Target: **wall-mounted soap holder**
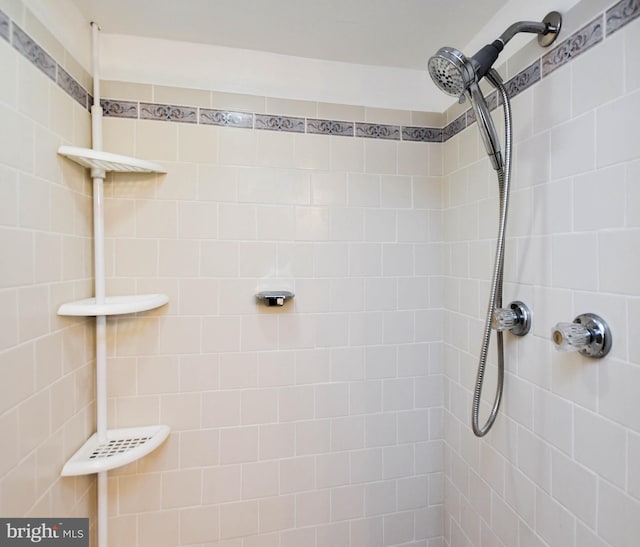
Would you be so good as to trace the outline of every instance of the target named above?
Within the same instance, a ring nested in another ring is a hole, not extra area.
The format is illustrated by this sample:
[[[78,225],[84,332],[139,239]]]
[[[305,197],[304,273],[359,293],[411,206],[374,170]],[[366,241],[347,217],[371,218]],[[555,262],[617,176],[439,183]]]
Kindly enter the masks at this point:
[[[260,291],[255,295],[257,300],[262,302],[266,305],[270,307],[275,306],[283,306],[286,301],[293,298],[295,296],[293,292],[289,291],[270,290],[268,291]]]
[[[552,328],[551,335],[552,340],[557,350],[564,351],[576,351],[585,356],[593,358],[600,358],[606,356],[610,351],[612,344],[612,335],[609,326],[602,318],[595,314],[589,313],[585,313],[576,317],[572,323],[558,323]]]

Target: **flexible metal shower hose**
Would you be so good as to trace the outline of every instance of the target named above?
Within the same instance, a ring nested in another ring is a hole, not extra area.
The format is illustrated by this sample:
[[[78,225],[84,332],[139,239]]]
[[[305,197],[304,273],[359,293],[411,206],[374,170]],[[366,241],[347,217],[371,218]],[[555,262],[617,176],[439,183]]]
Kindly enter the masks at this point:
[[[473,397],[472,414],[472,428],[475,435],[479,437],[486,435],[493,425],[497,416],[502,398],[504,379],[504,358],[503,335],[501,331],[497,331],[497,342],[498,374],[495,399],[488,418],[483,427],[479,426],[479,410],[487,358],[491,335],[493,314],[495,309],[502,307],[502,293],[504,261],[505,234],[508,209],[511,169],[512,127],[511,110],[508,94],[498,73],[492,69],[486,76],[500,94],[503,102],[505,129],[505,151],[503,167],[497,171],[500,209],[499,214],[499,226],[494,267],[481,348]]]

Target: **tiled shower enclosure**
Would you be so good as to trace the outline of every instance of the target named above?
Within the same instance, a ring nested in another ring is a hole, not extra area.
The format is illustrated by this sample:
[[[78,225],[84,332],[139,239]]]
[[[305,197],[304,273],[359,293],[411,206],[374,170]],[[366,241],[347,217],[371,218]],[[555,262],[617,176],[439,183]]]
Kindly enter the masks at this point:
[[[109,474],[111,545],[218,547],[488,547],[630,547],[640,535],[640,406],[640,349],[633,330],[640,311],[640,192],[640,151],[635,134],[640,114],[640,26],[637,1],[601,4],[584,0],[565,16],[566,34],[551,52],[526,47],[501,70],[513,99],[515,148],[513,189],[508,232],[505,300],[524,299],[535,312],[532,333],[521,339],[508,338],[505,401],[494,431],[479,441],[469,428],[472,391],[496,228],[497,186],[470,113],[456,105],[445,113],[407,112],[114,81],[103,81],[106,150],[162,162],[168,175],[109,175],[106,184],[107,287],[109,294],[165,293],[171,303],[152,312],[108,321],[109,421],[115,428],[166,422],[173,433],[156,453]],[[0,454],[0,516],[95,516],[94,477],[60,478],[61,466],[95,429],[93,321],[56,316],[59,304],[92,294],[91,182],[86,171],[56,155],[58,145],[90,146],[90,77],[20,1],[0,0],[0,117],[0,251],[4,259],[0,282],[0,429],[8,441]],[[614,331],[614,349],[603,362],[555,352],[549,339],[550,327],[587,310],[605,316]],[[280,308],[267,308],[253,296],[261,288],[289,288],[296,296]]]

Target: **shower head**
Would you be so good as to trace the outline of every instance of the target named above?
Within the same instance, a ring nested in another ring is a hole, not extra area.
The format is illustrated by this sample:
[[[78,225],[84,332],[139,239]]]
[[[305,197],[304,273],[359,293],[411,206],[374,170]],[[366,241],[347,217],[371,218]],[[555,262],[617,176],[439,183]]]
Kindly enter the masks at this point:
[[[448,47],[441,48],[428,62],[429,73],[437,86],[446,93],[464,100],[465,95],[469,97],[478,125],[485,148],[495,170],[501,169],[503,165],[499,139],[487,105],[478,85],[479,80],[491,70],[494,77],[489,80],[500,77],[491,68],[501,49],[492,45],[487,45],[473,58],[469,59],[456,49]]]
[[[429,59],[428,64],[429,72],[434,82],[442,91],[453,96],[462,97],[467,90],[475,83],[479,82],[491,69],[506,44],[516,34],[522,32],[537,33],[540,46],[547,47],[554,42],[560,31],[562,20],[561,15],[554,11],[547,14],[542,22],[523,21],[514,23],[503,32],[501,36],[491,43],[486,45],[470,58],[465,57],[460,51],[450,47],[440,48],[434,56]]]
[[[434,82],[441,90],[450,95],[458,97],[464,96],[466,91],[488,73],[503,48],[502,42],[498,40],[484,47],[470,59],[456,49],[449,47],[441,47],[428,62],[428,70]]]
[[[469,58],[456,49],[449,47],[442,47],[428,60],[428,70],[436,86],[449,95],[459,97],[460,102],[464,102],[465,96],[469,98],[477,120],[483,142],[494,167],[497,171],[502,168],[502,162],[499,140],[488,108],[478,85],[480,80],[489,74],[489,79],[495,87],[501,81],[499,75],[492,67],[507,42],[516,34],[520,32],[537,33],[539,44],[546,47],[553,43],[560,31],[561,23],[561,15],[557,12],[549,12],[541,22],[518,22],[513,24],[497,39],[481,48],[476,54]]]
[[[443,92],[456,97],[462,96],[471,83],[476,80],[475,71],[466,57],[456,49],[448,47],[443,47],[432,57],[428,60],[428,70],[434,82]]]

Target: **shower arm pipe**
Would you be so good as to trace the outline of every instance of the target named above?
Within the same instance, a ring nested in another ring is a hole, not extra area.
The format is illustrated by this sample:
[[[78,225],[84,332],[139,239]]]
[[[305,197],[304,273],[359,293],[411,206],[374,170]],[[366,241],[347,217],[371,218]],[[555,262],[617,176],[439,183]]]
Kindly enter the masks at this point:
[[[520,21],[512,24],[499,36],[498,40],[502,42],[503,46],[507,44],[516,34],[524,32],[525,33],[532,33],[540,35],[546,35],[550,33],[557,34],[560,30],[560,20],[552,19],[550,13],[543,22],[527,21]],[[552,12],[554,15],[556,12]]]
[[[544,34],[549,31],[547,24],[538,22],[526,21],[522,21],[511,24],[498,38],[505,46],[516,34],[523,32],[527,33]]]

